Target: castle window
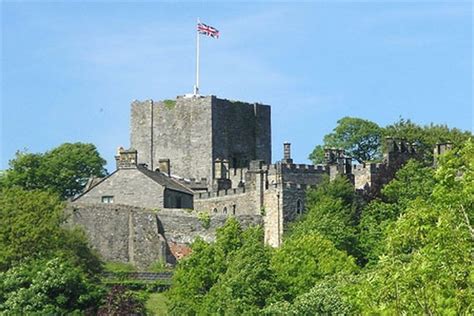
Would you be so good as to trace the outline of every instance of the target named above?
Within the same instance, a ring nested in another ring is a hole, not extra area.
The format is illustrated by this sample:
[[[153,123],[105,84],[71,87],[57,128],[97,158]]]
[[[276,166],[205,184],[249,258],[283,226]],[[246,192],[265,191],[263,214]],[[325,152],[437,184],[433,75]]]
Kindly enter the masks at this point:
[[[303,204],[301,200],[299,199],[298,198],[296,205],[296,213],[298,214],[302,214],[303,210]]]
[[[234,205],[236,204],[232,205],[232,209],[233,207],[232,212],[234,216],[236,213],[236,205]]]
[[[224,207],[223,212],[225,214],[227,214],[227,207]]]
[[[217,208],[214,208],[213,211],[215,213],[219,212],[218,211]]]
[[[106,204],[110,204],[114,202],[114,197],[112,196],[102,196],[101,198],[101,202]]]

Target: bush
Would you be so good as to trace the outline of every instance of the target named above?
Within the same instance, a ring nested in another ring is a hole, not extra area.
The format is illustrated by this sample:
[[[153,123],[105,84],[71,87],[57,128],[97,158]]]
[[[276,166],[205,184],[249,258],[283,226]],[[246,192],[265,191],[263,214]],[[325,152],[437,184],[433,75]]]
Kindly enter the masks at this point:
[[[47,314],[64,314],[69,312],[92,310],[98,305],[100,300],[104,293],[103,289],[91,281],[86,274],[67,260],[59,258],[48,260],[43,259],[30,261],[14,267],[3,273],[0,273],[0,312],[5,312],[9,314],[28,314],[32,313]]]
[[[99,308],[97,315],[101,316],[116,315],[141,315],[146,314],[145,304],[145,297],[140,297],[135,293],[128,291],[124,286],[120,285],[114,285],[110,290],[105,299],[105,303]]]

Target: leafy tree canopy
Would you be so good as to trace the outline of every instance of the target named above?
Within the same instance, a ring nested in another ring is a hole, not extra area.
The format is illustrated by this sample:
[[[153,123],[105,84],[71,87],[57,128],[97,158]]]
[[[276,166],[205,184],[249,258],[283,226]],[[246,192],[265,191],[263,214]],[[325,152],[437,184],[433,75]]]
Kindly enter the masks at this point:
[[[413,201],[417,199],[428,199],[431,195],[435,184],[434,171],[433,167],[426,167],[419,161],[411,160],[395,173],[395,178],[382,189],[382,200],[373,200],[369,204],[363,211],[359,225],[359,248],[368,262],[372,263],[376,262],[384,250],[384,246],[385,234],[389,225],[395,222],[410,204]]]
[[[272,266],[276,273],[278,279],[283,285],[285,299],[290,302],[298,296],[308,291],[313,287],[315,283],[329,276],[339,273],[348,273],[358,270],[353,258],[349,256],[343,251],[337,250],[333,243],[326,239],[316,232],[314,233],[287,239],[281,247],[277,250],[272,258]]]
[[[60,226],[65,219],[63,213],[64,205],[57,194],[36,190],[26,191],[17,187],[13,188],[0,190],[0,270],[6,270],[23,260],[30,258],[48,258],[56,256],[67,257],[88,272],[93,273],[100,270],[101,264],[97,257],[88,247],[84,233],[79,230],[68,230]]]
[[[65,143],[54,149],[45,153],[32,153],[18,152],[15,158],[10,161],[10,167],[0,178],[0,187],[9,187],[18,186],[28,190],[40,189],[45,190],[51,190],[58,193],[63,198],[72,197],[81,192],[90,176],[103,177],[106,173],[105,167],[106,161],[101,158],[95,146],[91,144],[77,143]]]
[[[344,117],[337,122],[337,125],[332,132],[324,136],[324,146],[320,145],[316,147],[309,157],[315,164],[324,162],[324,147],[331,147],[344,149],[348,155],[360,162],[378,159],[381,158],[380,144],[383,131],[376,123],[363,119],[351,117]]]
[[[0,313],[4,312],[7,314],[29,314],[60,315],[72,312],[82,312],[87,311],[92,312],[98,304],[103,294],[103,290],[90,280],[86,274],[79,268],[64,258],[56,258],[52,259],[36,259],[31,261],[27,261],[4,272],[0,272]]]
[[[418,149],[426,164],[431,165],[433,161],[433,148],[437,143],[452,142],[458,148],[472,136],[472,133],[468,131],[463,131],[456,128],[450,128],[446,125],[437,124],[421,125],[415,123],[408,119],[401,118],[393,124],[389,125],[384,128],[384,136],[388,136],[396,138],[401,138],[406,139],[409,143],[414,143],[418,145]]]
[[[428,198],[418,197],[409,203],[400,218],[389,227],[386,234],[386,247],[383,255],[378,263],[366,272],[364,280],[358,285],[357,301],[362,312],[368,314],[450,314],[455,315],[470,314],[474,312],[473,276],[474,232],[471,222],[474,216],[474,144],[469,140],[461,149],[448,153],[441,158],[440,165],[435,175],[435,184],[432,192]]]
[[[271,249],[263,244],[263,229],[256,227],[243,230],[235,218],[230,218],[222,228],[218,229],[215,243],[209,244],[199,239],[193,243],[191,255],[180,262],[173,278],[173,285],[169,292],[170,304],[170,311],[172,315],[212,314],[221,314],[226,313],[238,315],[243,314],[254,314],[267,305],[267,301],[275,301],[278,297],[278,288],[274,272],[270,268]]]
[[[318,187],[307,191],[307,211],[300,219],[290,226],[289,237],[302,236],[316,232],[333,242],[336,248],[347,252],[352,255],[357,255],[355,244],[356,239],[354,225],[356,218],[357,208],[354,190],[353,187],[345,177],[338,177],[331,182],[327,176]]]
[[[401,118],[396,122],[385,127],[380,127],[375,123],[364,119],[348,117],[344,117],[337,122],[337,125],[332,132],[324,136],[323,145],[317,145],[309,156],[309,159],[316,164],[324,162],[324,147],[331,147],[342,148],[355,159],[360,162],[381,159],[384,145],[382,141],[382,137],[389,136],[395,138],[405,139],[408,142],[417,144],[420,155],[424,160],[425,164],[431,165],[433,158],[433,149],[436,144],[440,142],[451,142],[456,146],[460,145],[473,135],[471,132],[449,127],[445,125],[431,124],[423,126],[415,123],[408,119]]]

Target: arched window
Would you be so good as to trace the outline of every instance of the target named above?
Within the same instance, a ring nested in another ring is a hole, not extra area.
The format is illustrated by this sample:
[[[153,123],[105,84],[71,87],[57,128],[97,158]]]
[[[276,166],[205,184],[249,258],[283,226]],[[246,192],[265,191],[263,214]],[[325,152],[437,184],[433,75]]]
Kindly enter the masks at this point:
[[[223,212],[225,214],[227,214],[227,207],[224,207]]]
[[[214,208],[213,211],[215,213],[219,212],[218,211],[217,208]]]
[[[296,213],[298,214],[302,214],[303,210],[303,204],[301,200],[302,199],[298,199],[296,203]]]

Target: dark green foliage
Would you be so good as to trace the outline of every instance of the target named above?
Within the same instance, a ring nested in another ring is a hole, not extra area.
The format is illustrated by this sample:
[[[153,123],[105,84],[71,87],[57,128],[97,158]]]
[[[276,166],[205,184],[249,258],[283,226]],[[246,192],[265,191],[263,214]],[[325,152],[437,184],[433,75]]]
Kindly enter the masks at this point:
[[[380,146],[381,138],[383,131],[376,123],[364,119],[349,117],[344,117],[337,122],[338,125],[334,128],[333,132],[324,136],[324,146],[317,146],[314,151],[310,154],[309,158],[315,163],[322,163],[324,156],[323,147],[329,147],[340,148],[345,149],[347,154],[348,154],[359,162],[377,159],[381,158]]]
[[[5,272],[0,272],[0,313],[5,312],[8,314],[29,314],[33,313],[42,315],[63,314],[74,311],[88,311],[92,312],[98,304],[103,294],[103,290],[94,283],[90,281],[87,275],[79,268],[67,260],[59,258],[55,258],[50,260],[40,259],[25,262],[12,268]]]
[[[107,174],[104,168],[106,161],[100,157],[95,146],[91,144],[75,143],[65,143],[58,147],[43,154],[35,154],[18,152],[13,160],[10,161],[10,168],[0,177],[0,187],[11,187],[18,186],[28,190],[40,189],[53,191],[57,193],[63,198],[72,197],[81,192],[86,184],[89,177],[94,176],[101,177]]]
[[[144,301],[134,293],[128,291],[124,286],[118,285],[114,285],[110,290],[105,299],[105,303],[99,308],[97,315],[103,316],[114,315],[143,315],[146,313]]]

